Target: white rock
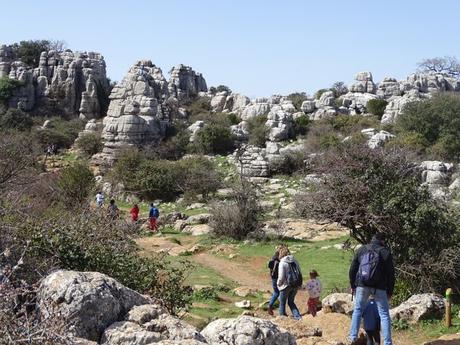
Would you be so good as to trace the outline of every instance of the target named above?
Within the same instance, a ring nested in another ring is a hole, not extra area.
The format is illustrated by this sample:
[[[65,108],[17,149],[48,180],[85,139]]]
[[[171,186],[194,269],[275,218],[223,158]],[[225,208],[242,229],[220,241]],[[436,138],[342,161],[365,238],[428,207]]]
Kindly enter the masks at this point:
[[[404,320],[410,323],[415,323],[421,320],[428,319],[438,318],[438,319],[442,318],[444,310],[444,300],[441,296],[434,294],[427,293],[425,294],[413,295],[406,301],[399,306],[390,310],[390,315],[393,320]]]

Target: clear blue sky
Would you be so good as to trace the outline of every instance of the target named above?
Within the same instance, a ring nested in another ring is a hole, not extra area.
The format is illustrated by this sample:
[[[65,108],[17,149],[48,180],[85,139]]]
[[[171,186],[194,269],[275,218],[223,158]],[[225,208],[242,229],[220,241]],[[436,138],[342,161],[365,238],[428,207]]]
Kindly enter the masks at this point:
[[[460,57],[459,28],[460,0],[368,0],[364,1],[352,0],[283,0],[237,0],[233,1],[153,0],[82,0],[74,1],[34,0],[14,1],[0,0],[0,43],[10,43],[26,39],[64,39],[72,50],[89,50],[101,52],[106,59],[109,78],[120,81],[130,66],[138,59],[150,59],[163,70],[165,77],[173,65],[184,63],[203,73],[209,85],[224,84],[249,96],[267,96],[273,93],[286,94],[295,91],[305,91],[311,94],[317,89],[330,86],[334,81],[351,82],[356,72],[367,70],[372,71],[377,82],[387,75],[402,79],[413,71],[417,62],[422,58],[449,55]]]

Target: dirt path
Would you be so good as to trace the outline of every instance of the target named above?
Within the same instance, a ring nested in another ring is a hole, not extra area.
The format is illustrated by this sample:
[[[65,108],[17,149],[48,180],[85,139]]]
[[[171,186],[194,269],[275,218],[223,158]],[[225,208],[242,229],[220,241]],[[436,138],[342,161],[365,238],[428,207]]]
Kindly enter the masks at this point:
[[[256,290],[267,291],[271,288],[267,283],[267,276],[254,271],[250,265],[236,261],[238,260],[231,261],[227,259],[217,257],[214,255],[204,252],[203,252],[191,257],[192,260],[200,264],[211,268],[218,272],[225,277],[236,282],[240,286],[245,286]]]

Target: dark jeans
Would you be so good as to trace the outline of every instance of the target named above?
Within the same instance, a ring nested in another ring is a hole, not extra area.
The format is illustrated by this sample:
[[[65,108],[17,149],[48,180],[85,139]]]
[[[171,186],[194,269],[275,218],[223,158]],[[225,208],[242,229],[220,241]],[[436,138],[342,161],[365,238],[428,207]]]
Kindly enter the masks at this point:
[[[291,310],[292,314],[295,319],[300,320],[301,316],[299,311],[295,303],[295,297],[297,293],[298,288],[288,287],[280,291],[279,301],[280,305],[279,306],[279,314],[283,316],[287,316],[286,311],[286,301],[289,306]]]
[[[273,293],[269,302],[269,308],[273,308],[274,305],[279,296],[280,292],[277,286],[277,279],[273,278],[272,277],[272,281]]]
[[[367,345],[380,345],[380,334],[379,330],[371,331],[366,330],[366,333]]]

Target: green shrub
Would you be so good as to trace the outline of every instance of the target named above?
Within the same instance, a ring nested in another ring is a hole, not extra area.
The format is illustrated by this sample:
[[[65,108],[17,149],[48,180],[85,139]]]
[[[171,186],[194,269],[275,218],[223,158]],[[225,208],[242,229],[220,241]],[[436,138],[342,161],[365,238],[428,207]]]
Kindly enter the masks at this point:
[[[112,183],[122,183],[127,191],[134,192],[138,190],[139,186],[136,175],[142,162],[145,159],[141,152],[134,148],[126,147],[117,154],[115,163],[110,171],[108,176]]]
[[[253,117],[247,120],[249,135],[249,144],[254,145],[260,147],[265,147],[265,143],[267,139],[268,133],[269,130],[265,124],[267,120],[267,116],[263,115],[259,116]]]
[[[307,134],[311,122],[308,116],[307,115],[303,115],[294,119],[294,130],[295,136],[303,136]]]
[[[60,149],[64,148],[68,148],[72,146],[78,136],[78,133],[84,129],[84,122],[78,119],[69,120],[65,120],[60,118],[51,118],[49,128],[37,128],[33,134],[36,138],[36,139],[42,146],[46,146],[52,144],[56,145]]]
[[[86,155],[91,156],[102,151],[104,145],[100,135],[93,133],[87,133],[78,138],[76,142],[76,146],[86,154]]]
[[[221,184],[220,177],[213,162],[204,157],[196,156],[198,157],[188,157],[177,162],[177,169],[182,171],[181,180],[177,182],[181,190],[185,193],[185,197],[189,199],[194,199],[198,195],[202,195],[204,199],[207,199],[210,194],[215,193]]]
[[[428,145],[433,153],[437,153],[442,159],[456,160],[460,159],[460,146],[458,138],[460,137],[460,96],[455,94],[446,93],[442,93],[431,98],[422,101],[409,103],[404,107],[403,112],[396,120],[395,129],[399,135],[410,132],[419,134]]]
[[[197,134],[194,142],[192,146],[192,151],[196,153],[205,154],[226,154],[230,152],[234,149],[234,143],[235,139],[230,129],[230,125],[226,117],[216,116],[211,118],[210,122],[205,125]]]
[[[339,115],[334,117],[323,120],[332,125],[332,129],[346,135],[352,134],[353,132],[357,132],[365,128],[375,128],[379,126],[380,122],[376,117],[372,116],[367,116],[357,115],[353,116],[347,115]]]
[[[93,174],[87,165],[81,162],[77,162],[72,165],[64,168],[61,170],[57,184],[60,191],[60,194],[65,204],[70,207],[76,207],[86,202],[95,185],[95,180]]]
[[[195,119],[197,115],[203,114],[207,114],[211,111],[210,98],[208,97],[199,97],[191,102],[190,104],[186,106],[187,113],[188,113],[190,118]],[[195,121],[198,120],[197,118]]]
[[[416,153],[420,154],[425,153],[428,146],[429,146],[429,142],[419,133],[413,132],[405,132],[399,134],[388,142],[387,145],[389,149],[393,148],[408,149]]]
[[[14,129],[20,131],[27,131],[31,129],[33,125],[33,121],[30,116],[26,113],[19,109],[8,109],[6,113],[0,116],[0,128],[5,129]]]
[[[241,120],[237,115],[233,113],[229,113],[227,116],[228,119],[230,123],[230,125],[236,125],[240,123],[241,121]]]
[[[291,175],[295,173],[300,173],[305,172],[306,168],[305,162],[307,158],[305,151],[289,151],[279,156],[277,159],[272,160],[269,165],[270,173],[273,174]]]
[[[170,136],[156,144],[149,146],[144,149],[144,153],[147,159],[158,159],[177,160],[183,157],[186,153],[189,145],[190,133],[186,129],[182,129],[174,134],[175,135]]]
[[[385,109],[388,104],[389,103],[385,100],[381,99],[372,99],[367,102],[366,107],[367,111],[372,114],[376,116],[380,119],[381,119],[384,113]]]
[[[339,137],[334,133],[328,133],[319,138],[319,145],[321,149],[327,149],[337,147],[340,145],[341,141]]]
[[[29,40],[25,41],[22,41],[13,45],[13,51],[16,57],[21,59],[20,60],[31,67],[38,67],[41,53],[50,49],[50,41],[46,40]]]
[[[16,89],[20,87],[22,83],[14,79],[11,79],[7,77],[3,77],[5,78],[0,78],[0,103],[5,104],[7,104],[8,101],[11,97]]]
[[[220,85],[216,87],[216,92],[224,92],[224,91],[228,93],[229,94],[231,94],[232,91],[228,86],[224,85]]]
[[[292,93],[287,96],[287,99],[292,101],[292,102],[294,106],[297,111],[300,111],[301,106],[303,102],[304,101],[308,99],[308,97],[306,93],[304,92],[295,92],[297,93]]]

